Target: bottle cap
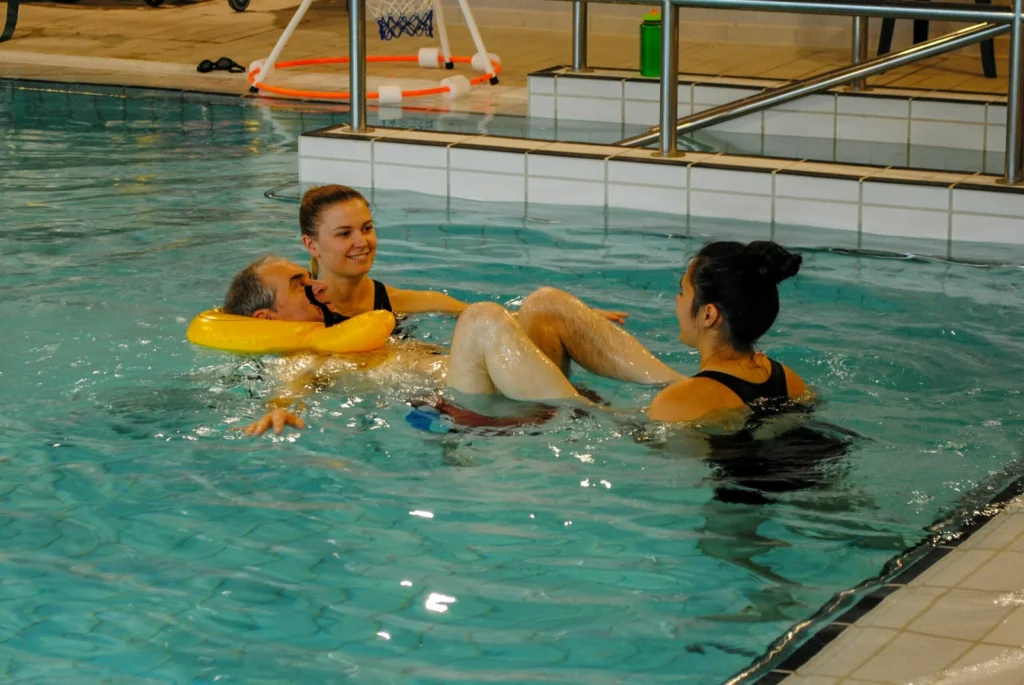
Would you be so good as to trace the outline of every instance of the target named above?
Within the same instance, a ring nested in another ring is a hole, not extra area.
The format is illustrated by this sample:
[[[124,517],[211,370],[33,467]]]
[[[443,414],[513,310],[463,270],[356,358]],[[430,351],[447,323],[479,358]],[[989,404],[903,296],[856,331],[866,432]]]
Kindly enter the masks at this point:
[[[661,22],[660,9],[654,9],[647,13],[643,17],[643,21]]]

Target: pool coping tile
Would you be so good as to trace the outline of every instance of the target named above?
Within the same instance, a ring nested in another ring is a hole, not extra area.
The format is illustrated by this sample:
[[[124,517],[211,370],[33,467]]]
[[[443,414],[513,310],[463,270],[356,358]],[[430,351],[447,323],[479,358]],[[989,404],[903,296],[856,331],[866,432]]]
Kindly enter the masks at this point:
[[[955,551],[965,540],[1004,513],[1012,515],[1019,507],[1004,507],[1024,496],[1024,476],[1019,476],[1002,488],[982,507],[966,509],[959,515],[945,516],[928,527],[933,533],[920,543],[891,559],[877,576],[833,597],[813,616],[804,622],[805,630],[823,626],[807,640],[797,643],[798,638],[788,633],[777,639],[763,655],[752,661],[748,667],[734,675],[728,682],[760,682],[780,683],[790,676],[798,676],[797,671],[816,656],[845,631],[888,598],[894,596]],[[861,590],[868,591],[851,604],[843,595],[855,593]],[[799,644],[795,649],[788,649],[794,644]],[[944,525],[951,521],[957,521],[952,525]]]

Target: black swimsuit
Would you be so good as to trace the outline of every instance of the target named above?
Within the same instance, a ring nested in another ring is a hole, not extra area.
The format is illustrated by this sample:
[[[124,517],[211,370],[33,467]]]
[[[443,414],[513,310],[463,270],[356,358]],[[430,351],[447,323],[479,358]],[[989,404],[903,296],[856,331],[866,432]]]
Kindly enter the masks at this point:
[[[387,291],[386,286],[381,282],[371,279],[374,285],[374,297],[373,310],[381,310],[394,313]],[[338,314],[341,317],[339,323],[349,320],[351,317]],[[396,329],[399,327],[396,324]]]
[[[779,362],[769,359],[771,366],[771,372],[769,378],[761,383],[755,383],[741,379],[730,374],[716,371],[702,371],[693,376],[707,378],[724,385],[737,395],[747,406],[756,411],[762,409],[768,405],[772,406],[789,399],[785,369]]]
[[[851,443],[849,436],[836,435],[831,431],[820,430],[806,423],[768,439],[759,439],[754,435],[767,417],[798,408],[790,401],[784,365],[770,359],[772,373],[763,383],[753,383],[725,373],[714,371],[701,371],[694,376],[712,379],[733,391],[753,412],[743,429],[731,434],[708,436],[710,451],[709,458],[716,480],[715,499],[729,503],[760,504],[772,502],[777,494],[813,488],[825,479],[826,465],[848,453]]]
[[[386,287],[382,282],[371,279],[374,285],[374,297],[373,310],[380,310],[394,313]],[[410,331],[403,329],[402,321],[396,316],[396,325],[391,335],[404,339],[410,337]],[[338,314],[339,318],[338,323],[348,320],[353,317],[350,317]]]

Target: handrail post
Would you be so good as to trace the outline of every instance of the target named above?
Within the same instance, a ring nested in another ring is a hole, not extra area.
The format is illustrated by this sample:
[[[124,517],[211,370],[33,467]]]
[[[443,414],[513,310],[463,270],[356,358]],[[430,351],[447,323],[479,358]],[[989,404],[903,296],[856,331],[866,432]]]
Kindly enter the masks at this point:
[[[349,64],[350,72],[350,130],[354,132],[364,132],[369,130],[366,123],[367,113],[366,32],[366,0],[349,0],[350,10],[350,60]]]
[[[1010,27],[1010,47],[1008,77],[1006,141],[1004,183],[1012,185],[1022,182],[1022,120],[1023,114],[1021,96],[1022,82],[1022,46],[1022,27],[1024,4],[1021,0],[1013,0],[1012,6],[1014,14]]]
[[[853,18],[852,27],[852,63],[856,65],[866,61],[868,53],[868,16],[858,16]],[[861,91],[866,89],[866,79],[855,81],[851,84],[852,91]]]
[[[679,9],[672,0],[662,0],[662,43],[660,97],[660,153],[664,158],[677,156],[677,144],[676,123],[678,116],[678,61],[679,39]]]
[[[572,37],[573,41],[572,68],[574,72],[584,72],[589,71],[588,64],[588,20],[589,8],[588,3],[583,0],[573,0],[572,8],[573,12]]]

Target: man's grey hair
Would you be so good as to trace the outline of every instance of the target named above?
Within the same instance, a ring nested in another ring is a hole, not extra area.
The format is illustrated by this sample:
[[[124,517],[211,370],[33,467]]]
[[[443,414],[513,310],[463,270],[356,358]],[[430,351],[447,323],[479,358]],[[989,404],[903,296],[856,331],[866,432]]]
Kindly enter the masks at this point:
[[[264,283],[259,273],[264,266],[281,258],[271,255],[267,255],[255,261],[237,273],[233,278],[224,301],[223,311],[229,314],[252,317],[257,310],[266,309],[274,310],[276,293]]]

